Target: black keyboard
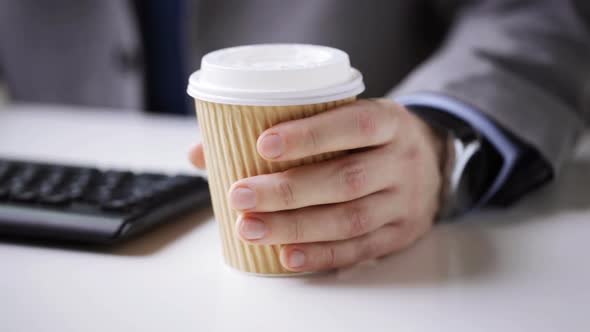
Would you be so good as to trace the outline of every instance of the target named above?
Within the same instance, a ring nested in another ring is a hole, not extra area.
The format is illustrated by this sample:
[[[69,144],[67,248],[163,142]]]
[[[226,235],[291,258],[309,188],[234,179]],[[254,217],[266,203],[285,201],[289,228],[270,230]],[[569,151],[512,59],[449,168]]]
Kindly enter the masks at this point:
[[[125,171],[115,170],[102,171],[91,168],[0,159],[0,237],[37,238],[92,243],[113,243],[130,237],[158,224],[171,220],[179,214],[211,204],[207,183],[203,178],[183,175],[170,176],[161,174],[143,173],[137,174]]]

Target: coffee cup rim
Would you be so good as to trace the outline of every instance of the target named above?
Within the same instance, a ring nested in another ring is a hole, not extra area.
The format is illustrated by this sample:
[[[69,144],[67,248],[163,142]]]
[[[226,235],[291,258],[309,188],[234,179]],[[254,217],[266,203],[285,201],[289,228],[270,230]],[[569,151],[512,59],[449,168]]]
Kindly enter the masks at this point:
[[[201,69],[190,75],[187,93],[192,97],[204,101],[218,103],[251,106],[281,106],[315,104],[345,99],[357,96],[365,90],[362,74],[354,68],[350,68],[350,79],[340,84],[319,89],[299,90],[275,90],[271,91],[259,90],[234,89],[210,85],[207,84],[200,79],[201,73]]]

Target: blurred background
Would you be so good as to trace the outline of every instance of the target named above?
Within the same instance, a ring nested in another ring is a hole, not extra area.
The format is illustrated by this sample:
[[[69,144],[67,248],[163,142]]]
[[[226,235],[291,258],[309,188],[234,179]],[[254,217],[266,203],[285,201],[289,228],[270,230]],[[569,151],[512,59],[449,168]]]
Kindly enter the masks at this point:
[[[8,101],[8,97],[6,88],[4,84],[0,83],[0,108],[5,105]]]
[[[193,114],[191,102],[185,92],[188,75],[198,68],[202,56],[215,49],[253,43],[289,42],[320,44],[339,48],[349,53],[352,64],[362,72],[367,88],[365,96],[378,97],[385,95],[405,76],[437,48],[448,28],[455,1],[372,1],[359,6],[358,0],[317,0],[283,1],[272,0],[238,1],[146,0],[142,1],[120,0],[95,1],[85,0],[55,0],[50,2],[31,0],[0,0],[0,78],[12,101],[67,104],[144,110],[174,114]],[[6,99],[6,91],[1,98]]]

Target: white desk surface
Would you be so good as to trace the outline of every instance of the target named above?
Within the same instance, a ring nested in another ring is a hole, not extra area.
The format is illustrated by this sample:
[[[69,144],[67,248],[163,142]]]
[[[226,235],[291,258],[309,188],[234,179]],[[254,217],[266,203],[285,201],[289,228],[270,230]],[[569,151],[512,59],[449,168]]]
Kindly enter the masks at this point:
[[[342,271],[308,277],[286,278],[264,278],[247,276],[229,269],[222,263],[216,227],[210,211],[204,211],[160,228],[126,244],[107,250],[97,250],[0,242],[0,332],[28,331],[272,331],[495,331],[590,331],[590,142],[588,138],[558,182],[523,201],[513,209],[470,216],[462,223],[437,226],[431,234],[404,253]],[[199,137],[194,119],[163,118],[120,111],[79,109],[25,105],[0,109],[0,155],[166,171],[192,171],[186,159],[187,147]]]

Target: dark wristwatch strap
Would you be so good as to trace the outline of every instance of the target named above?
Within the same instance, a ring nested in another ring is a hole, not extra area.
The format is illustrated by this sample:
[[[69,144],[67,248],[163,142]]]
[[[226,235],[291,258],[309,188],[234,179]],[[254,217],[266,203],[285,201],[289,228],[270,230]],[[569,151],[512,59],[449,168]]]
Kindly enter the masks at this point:
[[[445,176],[446,186],[443,190],[443,199],[440,218],[462,214],[475,206],[479,200],[490,186],[500,170],[502,158],[492,145],[466,122],[448,113],[435,109],[423,107],[411,107],[411,111],[435,129],[447,133],[449,150],[448,151],[451,155],[458,151],[468,155],[456,156],[458,160],[453,160],[451,167],[460,169],[447,170]],[[478,152],[470,154],[468,150],[455,149],[456,146],[460,146],[473,148],[476,144]],[[459,171],[459,176],[450,180],[451,173]]]

